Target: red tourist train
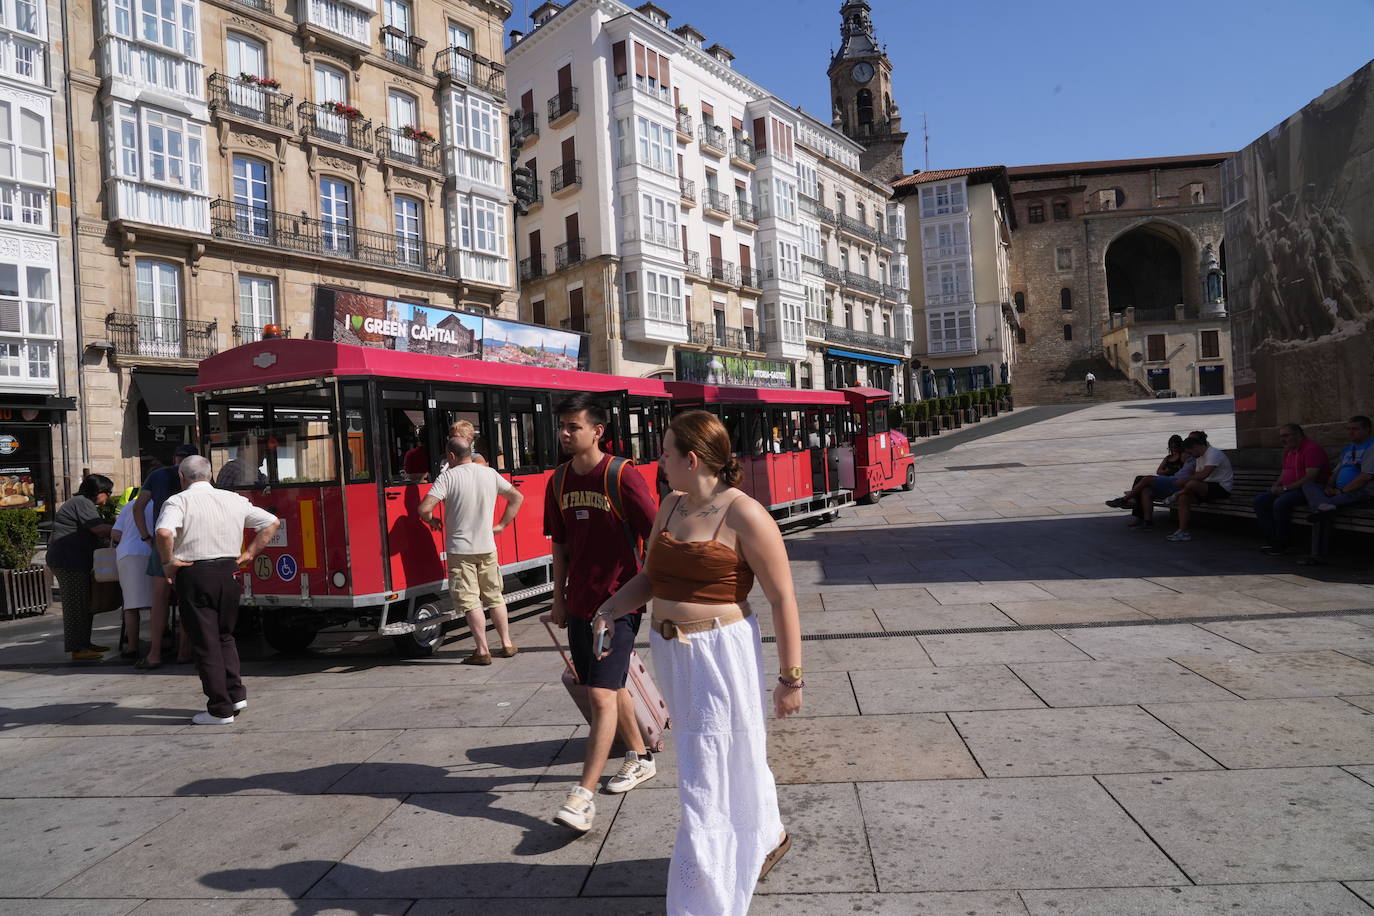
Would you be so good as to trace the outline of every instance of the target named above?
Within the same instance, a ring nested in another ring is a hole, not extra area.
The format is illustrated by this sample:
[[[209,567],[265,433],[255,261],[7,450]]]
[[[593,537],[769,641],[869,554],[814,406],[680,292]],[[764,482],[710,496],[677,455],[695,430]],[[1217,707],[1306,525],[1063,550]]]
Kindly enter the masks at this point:
[[[604,448],[635,459],[636,469],[654,487],[662,434],[673,411],[697,407],[713,411],[725,421],[746,474],[742,485],[783,523],[834,517],[850,499],[873,503],[883,490],[913,486],[914,462],[905,436],[887,429],[888,392],[874,389],[819,391],[719,387],[411,353],[311,340],[275,339],[238,347],[202,361],[195,393],[200,443],[217,471],[232,463],[227,484],[284,519],[278,535],[244,575],[244,605],[260,608],[267,641],[282,651],[303,649],[324,626],[357,623],[395,639],[398,650],[411,655],[431,654],[452,611],[447,594],[441,536],[422,523],[417,510],[439,468],[446,432],[452,422],[467,419],[478,432],[474,450],[522,491],[527,506],[496,542],[510,603],[551,591],[549,547],[541,528],[545,488],[561,458],[553,408],[568,391],[588,391],[597,396],[611,417]]]

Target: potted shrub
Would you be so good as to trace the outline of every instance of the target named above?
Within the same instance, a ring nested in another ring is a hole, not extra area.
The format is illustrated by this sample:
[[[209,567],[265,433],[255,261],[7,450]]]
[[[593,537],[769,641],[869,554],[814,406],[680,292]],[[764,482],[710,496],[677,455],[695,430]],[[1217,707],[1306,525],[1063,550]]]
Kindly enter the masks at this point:
[[[244,73],[240,73],[240,79],[242,82],[262,88],[274,92],[280,89],[280,82],[274,78],[266,77],[262,77],[254,74]]]
[[[39,540],[39,513],[28,509],[0,509],[0,618],[13,617],[23,614],[40,614],[45,612],[51,600],[51,588],[46,569],[31,562]]]
[[[916,412],[917,426],[920,436],[925,437],[939,434],[938,424],[932,422],[931,402],[927,399],[916,404]]]
[[[324,103],[323,107],[349,121],[355,121],[361,117],[361,111],[355,107],[342,102],[334,101]]]

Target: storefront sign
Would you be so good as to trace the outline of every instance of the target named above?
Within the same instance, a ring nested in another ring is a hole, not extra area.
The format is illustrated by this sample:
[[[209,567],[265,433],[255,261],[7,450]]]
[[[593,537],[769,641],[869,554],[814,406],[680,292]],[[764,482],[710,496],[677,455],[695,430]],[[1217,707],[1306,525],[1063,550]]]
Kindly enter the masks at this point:
[[[14,436],[7,434],[0,434],[0,456],[6,456],[11,455],[18,450],[19,444],[18,440]]]
[[[442,356],[479,359],[549,368],[578,369],[583,335],[543,327],[359,293],[321,288],[315,291],[314,337],[339,343]]]
[[[747,357],[722,355],[714,353],[678,350],[676,354],[676,376],[679,381],[716,385],[758,387],[788,388],[793,387],[793,372],[791,363],[779,360],[769,360]]]

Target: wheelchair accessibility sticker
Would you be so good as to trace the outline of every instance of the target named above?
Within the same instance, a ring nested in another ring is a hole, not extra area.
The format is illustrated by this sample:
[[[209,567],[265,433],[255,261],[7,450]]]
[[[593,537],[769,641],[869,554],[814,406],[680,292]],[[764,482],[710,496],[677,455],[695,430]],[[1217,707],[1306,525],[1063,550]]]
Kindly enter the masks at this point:
[[[279,577],[284,581],[288,582],[292,581],[296,578],[298,571],[298,565],[296,560],[289,554],[283,554],[278,556],[276,563],[276,570]]]

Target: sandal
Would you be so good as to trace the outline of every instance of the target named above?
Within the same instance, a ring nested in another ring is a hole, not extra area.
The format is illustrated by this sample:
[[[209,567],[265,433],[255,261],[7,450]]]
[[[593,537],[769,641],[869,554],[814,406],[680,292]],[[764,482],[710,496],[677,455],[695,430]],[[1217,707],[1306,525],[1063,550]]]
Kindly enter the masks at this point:
[[[792,841],[789,834],[785,834],[779,845],[771,852],[767,856],[764,861],[758,880],[762,881],[790,849],[792,845]]]
[[[145,655],[145,657],[134,664],[133,668],[140,670],[152,670],[160,668],[162,664],[162,661],[150,662]]]

